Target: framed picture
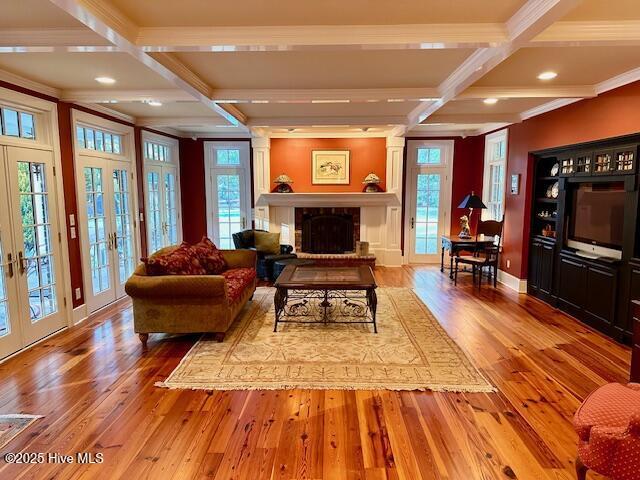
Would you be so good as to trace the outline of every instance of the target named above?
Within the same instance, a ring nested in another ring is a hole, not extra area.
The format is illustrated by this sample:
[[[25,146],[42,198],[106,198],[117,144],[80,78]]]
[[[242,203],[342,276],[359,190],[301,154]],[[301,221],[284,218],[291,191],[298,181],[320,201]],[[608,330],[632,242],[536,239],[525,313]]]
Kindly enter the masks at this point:
[[[314,150],[312,153],[312,184],[350,184],[350,150]]]

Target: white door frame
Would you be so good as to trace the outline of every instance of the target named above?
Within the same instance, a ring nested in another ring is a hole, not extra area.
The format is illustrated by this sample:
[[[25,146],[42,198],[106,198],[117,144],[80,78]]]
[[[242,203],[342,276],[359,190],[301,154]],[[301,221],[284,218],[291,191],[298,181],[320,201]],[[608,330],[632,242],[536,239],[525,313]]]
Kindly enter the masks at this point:
[[[438,263],[440,259],[441,243],[439,232],[437,253],[433,255],[425,255],[423,259],[412,259],[414,248],[414,237],[411,226],[411,219],[414,214],[414,203],[416,192],[415,180],[419,171],[431,169],[441,171],[445,177],[445,182],[440,185],[444,188],[441,195],[442,205],[440,216],[442,224],[441,235],[450,235],[451,215],[452,175],[454,152],[454,140],[432,140],[427,138],[418,140],[407,140],[406,145],[407,157],[406,168],[405,201],[406,213],[404,221],[405,243],[404,263]],[[442,149],[442,163],[438,165],[417,165],[417,152],[419,148],[427,148],[434,147]]]
[[[143,130],[142,135],[143,177],[143,186],[145,205],[145,223],[148,255],[152,253],[149,248],[150,244],[149,237],[150,234],[149,229],[150,224],[148,215],[150,211],[147,204],[149,197],[147,176],[151,167],[160,168],[160,176],[159,181],[161,186],[159,189],[160,200],[164,206],[164,170],[174,169],[176,178],[176,203],[177,225],[177,244],[181,243],[183,238],[180,178],[179,149],[179,141],[169,137]],[[157,161],[148,157],[145,147],[146,142],[151,142],[169,147],[170,161]],[[163,220],[165,215],[161,214]],[[165,209],[161,208],[162,213]]]
[[[225,170],[241,170],[244,177],[245,189],[243,201],[244,205],[245,224],[245,228],[250,228],[251,224],[251,190],[250,159],[250,142],[244,141],[208,141],[203,143],[205,152],[204,157],[206,192],[206,203],[207,231],[209,238],[215,241],[217,226],[213,219],[213,212],[217,210],[217,201],[213,192],[213,187],[212,172],[214,169]],[[240,150],[240,166],[217,166],[215,162],[216,157],[215,151],[226,149],[236,149]]]
[[[35,118],[35,140],[31,140],[6,136],[0,136],[0,146],[14,146],[51,152],[53,157],[54,177],[50,179],[51,185],[50,191],[51,199],[55,200],[57,208],[56,215],[51,217],[51,221],[57,221],[57,228],[60,233],[58,240],[60,251],[60,263],[63,267],[61,271],[57,272],[58,284],[61,289],[63,302],[57,306],[64,316],[66,326],[73,326],[74,322],[68,241],[66,233],[67,228],[63,182],[57,107],[55,103],[11,90],[0,86],[0,105],[33,113]],[[16,353],[31,345],[23,344],[22,348],[14,353]],[[0,262],[5,263],[6,258],[2,258]],[[5,257],[8,252],[4,251]]]
[[[84,195],[80,187],[84,177],[81,156],[91,157],[128,163],[133,177],[130,180],[130,194],[132,198],[132,215],[134,262],[140,257],[141,245],[138,212],[139,212],[138,197],[138,189],[135,147],[134,127],[111,121],[73,108],[71,114],[72,120],[72,128],[74,159],[74,171],[76,179],[76,188],[78,219],[82,218],[81,211],[85,206]],[[122,135],[122,154],[117,154],[99,151],[80,147],[77,137],[77,124],[97,128]],[[78,221],[77,226],[80,243],[83,278],[83,292],[88,314],[92,313],[89,308],[92,303],[93,291],[91,287],[91,271],[88,254],[85,250],[83,239],[87,234],[87,226],[82,221]]]

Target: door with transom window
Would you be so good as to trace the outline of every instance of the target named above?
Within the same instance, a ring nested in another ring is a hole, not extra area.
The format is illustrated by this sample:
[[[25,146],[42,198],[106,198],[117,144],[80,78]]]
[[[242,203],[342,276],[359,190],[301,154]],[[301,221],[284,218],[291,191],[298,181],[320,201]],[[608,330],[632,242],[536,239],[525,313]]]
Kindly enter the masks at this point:
[[[205,142],[205,158],[208,182],[207,187],[207,221],[209,235],[220,249],[234,249],[232,234],[250,227],[250,194],[249,151],[248,142],[227,143]]]
[[[52,151],[0,145],[0,201],[5,208],[0,208],[0,359],[66,326],[64,310],[60,233],[58,226],[58,211]]]
[[[178,151],[177,141],[145,132],[143,138],[144,171],[145,179],[144,185],[145,191],[147,239],[147,245],[148,255],[164,247],[177,244],[182,241],[181,209],[180,198]]]
[[[410,263],[434,263],[439,261],[441,248],[441,236],[449,233],[450,227],[451,193],[451,173],[453,149],[453,141],[416,141],[407,141],[407,168],[406,203],[408,210],[405,227],[407,243],[404,248],[408,251],[408,259]]]

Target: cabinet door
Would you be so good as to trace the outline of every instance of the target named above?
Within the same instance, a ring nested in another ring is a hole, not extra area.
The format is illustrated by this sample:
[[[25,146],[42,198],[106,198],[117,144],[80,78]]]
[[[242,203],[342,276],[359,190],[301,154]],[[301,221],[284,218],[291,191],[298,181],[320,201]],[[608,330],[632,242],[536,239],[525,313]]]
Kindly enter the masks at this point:
[[[540,263],[539,286],[540,290],[549,295],[552,293],[553,277],[554,251],[553,245],[541,244],[540,253]]]
[[[531,245],[529,266],[528,279],[528,286],[530,291],[535,292],[539,289],[540,281],[539,283],[540,274],[541,252],[541,243],[534,241]]]
[[[561,256],[559,264],[559,286],[558,293],[559,299],[580,312],[586,300],[587,270],[586,265],[582,262]]]
[[[590,266],[587,275],[587,293],[584,305],[584,309],[586,313],[592,316],[594,321],[598,323],[600,327],[610,326],[614,320],[615,314],[615,299],[617,282],[616,272]]]

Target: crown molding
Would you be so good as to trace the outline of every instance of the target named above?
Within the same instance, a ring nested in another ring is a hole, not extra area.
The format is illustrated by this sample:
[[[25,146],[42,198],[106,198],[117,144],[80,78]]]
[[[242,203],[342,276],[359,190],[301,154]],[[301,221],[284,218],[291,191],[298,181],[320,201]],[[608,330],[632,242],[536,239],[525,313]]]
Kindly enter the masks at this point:
[[[525,120],[548,112],[582,100],[582,98],[566,98],[554,100],[528,110],[520,114],[520,119]],[[510,123],[516,123],[515,121]]]
[[[8,71],[0,69],[0,80],[17,86],[59,99],[61,95],[61,91],[59,89],[34,81]]]
[[[328,126],[332,127],[341,126],[360,126],[367,127],[381,125],[393,125],[402,124],[406,121],[406,117],[402,116],[307,116],[303,117],[263,117],[249,118],[248,127],[297,127],[320,126]]]
[[[640,67],[628,71],[604,81],[599,83],[595,87],[595,91],[599,94],[609,91],[640,80]]]
[[[91,103],[78,102],[74,102],[74,104],[84,108],[90,110],[104,114],[124,121],[131,124],[135,124],[136,120],[136,117],[126,114],[102,105]]]

